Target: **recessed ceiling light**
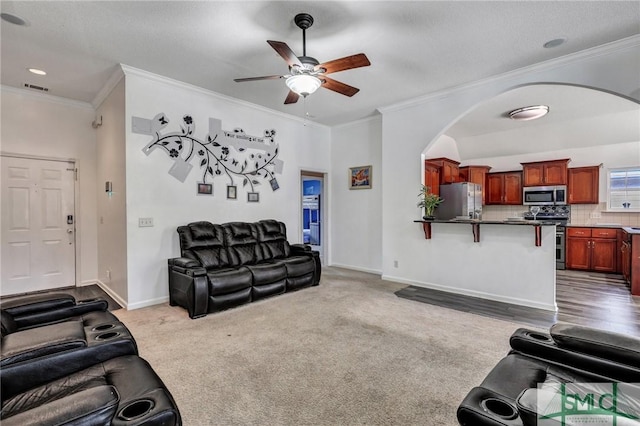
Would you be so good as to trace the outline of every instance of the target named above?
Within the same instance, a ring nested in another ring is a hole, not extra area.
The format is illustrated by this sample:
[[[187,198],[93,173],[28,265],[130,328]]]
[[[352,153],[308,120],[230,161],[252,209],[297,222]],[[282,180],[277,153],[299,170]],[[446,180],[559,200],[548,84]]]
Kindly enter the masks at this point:
[[[0,18],[5,21],[19,26],[29,26],[29,22],[25,20],[16,15],[8,13],[0,13]]]
[[[45,71],[39,69],[33,68],[28,68],[28,71],[34,74],[43,76],[47,74]]]
[[[544,105],[535,105],[516,109],[508,113],[509,117],[514,120],[521,121],[525,121],[537,119],[542,117],[546,115],[549,111],[549,107]]]
[[[567,41],[567,37],[563,37],[554,39],[548,41],[542,45],[545,48],[553,48],[559,46],[563,44]]]

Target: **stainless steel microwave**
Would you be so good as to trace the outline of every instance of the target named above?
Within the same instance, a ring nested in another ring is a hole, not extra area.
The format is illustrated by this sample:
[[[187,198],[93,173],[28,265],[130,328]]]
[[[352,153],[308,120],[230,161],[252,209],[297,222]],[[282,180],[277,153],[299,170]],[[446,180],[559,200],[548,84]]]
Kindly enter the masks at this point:
[[[548,186],[526,187],[523,188],[523,205],[565,205],[567,202],[567,189],[566,185],[561,185],[557,186]]]

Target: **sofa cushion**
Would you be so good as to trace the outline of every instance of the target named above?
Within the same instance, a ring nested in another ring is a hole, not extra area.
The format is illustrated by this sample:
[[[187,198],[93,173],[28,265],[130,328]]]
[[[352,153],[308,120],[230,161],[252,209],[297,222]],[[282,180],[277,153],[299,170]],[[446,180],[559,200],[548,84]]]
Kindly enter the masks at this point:
[[[205,221],[191,223],[185,226],[178,227],[178,231],[180,239],[181,256],[198,261],[200,265],[206,268],[219,268],[228,266],[228,258],[226,249],[224,245],[224,229],[219,225],[215,225]]]
[[[258,261],[265,261],[285,258],[291,255],[291,250],[286,235],[286,228],[284,223],[273,220],[262,220],[257,223],[256,226],[258,233]]]
[[[296,277],[303,276],[309,274],[313,275],[315,268],[315,262],[312,257],[302,256],[296,256],[278,260],[285,265],[288,277]]]
[[[253,278],[253,285],[260,285],[274,283],[280,281],[284,282],[284,280],[287,276],[287,271],[285,265],[281,263],[263,263],[245,266],[251,271]]]
[[[238,266],[257,263],[257,232],[254,224],[241,222],[232,222],[221,225],[224,230],[224,239],[229,259],[230,266]]]
[[[251,271],[245,267],[240,267],[236,269],[211,270],[207,274],[209,285],[209,295],[218,295],[232,293],[244,289],[251,288],[253,277]]]

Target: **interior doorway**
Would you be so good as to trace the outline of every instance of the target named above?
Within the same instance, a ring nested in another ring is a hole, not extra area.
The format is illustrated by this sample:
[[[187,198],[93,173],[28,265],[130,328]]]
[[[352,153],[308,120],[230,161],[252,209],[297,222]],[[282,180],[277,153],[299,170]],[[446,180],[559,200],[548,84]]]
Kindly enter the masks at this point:
[[[325,236],[325,228],[324,224],[326,220],[325,198],[325,174],[317,172],[301,171],[301,207],[302,239],[303,243],[308,244],[320,253],[321,260],[324,260]]]
[[[23,158],[3,155],[1,159],[2,181],[0,188],[1,207],[1,250],[0,295],[17,294],[71,286],[75,286],[75,204],[74,200],[75,180],[75,162]]]

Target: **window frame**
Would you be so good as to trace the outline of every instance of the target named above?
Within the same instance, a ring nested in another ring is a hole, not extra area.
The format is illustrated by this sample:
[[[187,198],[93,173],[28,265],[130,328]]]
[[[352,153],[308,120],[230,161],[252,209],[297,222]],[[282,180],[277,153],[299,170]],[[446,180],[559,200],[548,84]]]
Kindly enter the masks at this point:
[[[640,213],[640,203],[636,206],[632,208],[614,207],[611,204],[611,177],[612,173],[619,172],[624,172],[635,171],[640,173],[640,166],[633,166],[629,167],[619,167],[611,168],[607,169],[606,180],[607,187],[606,192],[606,212],[625,213]]]

